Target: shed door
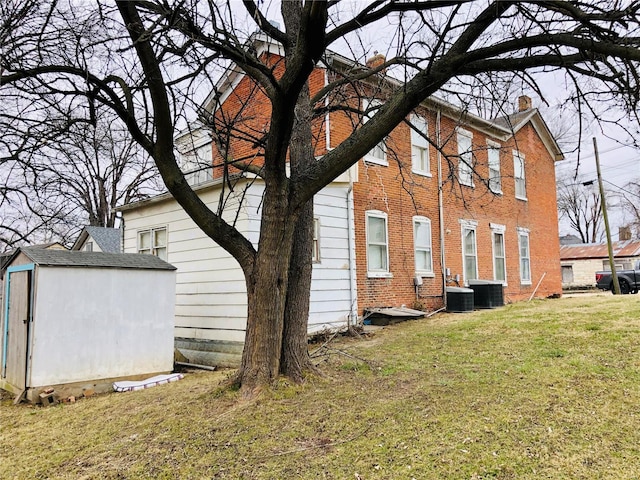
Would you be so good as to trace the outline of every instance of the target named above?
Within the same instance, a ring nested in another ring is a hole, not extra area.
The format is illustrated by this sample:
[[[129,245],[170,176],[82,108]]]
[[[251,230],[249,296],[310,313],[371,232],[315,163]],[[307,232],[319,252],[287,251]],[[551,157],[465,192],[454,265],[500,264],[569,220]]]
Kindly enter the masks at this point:
[[[16,387],[26,388],[26,377],[27,363],[30,298],[30,279],[33,271],[16,271],[7,276],[9,281],[8,302],[8,321],[6,335],[6,351],[5,378],[7,382]]]

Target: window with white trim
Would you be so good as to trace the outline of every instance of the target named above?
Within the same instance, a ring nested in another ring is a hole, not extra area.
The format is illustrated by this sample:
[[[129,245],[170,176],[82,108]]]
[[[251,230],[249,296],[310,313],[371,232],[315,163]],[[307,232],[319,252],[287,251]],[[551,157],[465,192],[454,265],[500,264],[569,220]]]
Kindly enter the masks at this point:
[[[461,221],[462,229],[462,242],[463,264],[463,269],[464,281],[467,282],[478,278],[477,251],[476,232],[477,222],[468,220]]]
[[[411,142],[412,164],[412,171],[417,174],[431,176],[430,170],[429,147],[429,143],[427,139],[428,135],[428,126],[425,118],[416,114],[412,114],[410,118],[411,128]]]
[[[320,262],[320,253],[319,236],[320,224],[318,218],[313,218],[313,241],[312,260],[315,264]]]
[[[526,193],[525,168],[525,156],[521,153],[516,150],[513,150],[514,166],[515,194],[516,198],[524,200],[527,200]]]
[[[529,230],[524,228],[519,227],[518,230],[519,250],[520,264],[520,279],[522,284],[531,284],[531,276],[530,253]]]
[[[364,156],[364,160],[367,162],[387,166],[388,164],[386,153],[386,147],[384,141],[382,141]],[[365,112],[363,118],[363,124],[370,120],[377,112],[379,107],[383,104],[382,100],[375,99],[363,99],[363,112]]]
[[[506,274],[506,261],[505,238],[505,232],[506,228],[502,225],[490,224],[492,235],[493,268],[494,274],[494,280],[502,282],[505,284],[507,279]]]
[[[381,211],[366,211],[366,230],[367,252],[367,269],[369,277],[385,277],[390,276],[389,268],[388,245],[387,214]]]
[[[431,222],[428,218],[420,216],[413,216],[414,236],[414,249],[416,273],[426,275],[433,275],[432,245]]]
[[[91,241],[87,241],[85,245],[84,251],[88,252],[92,252],[93,250],[93,242]]]
[[[212,144],[210,141],[202,145],[185,153],[180,156],[181,168],[187,181],[191,185],[197,185],[213,179],[213,157]]]
[[[472,140],[473,136],[471,132],[461,128],[457,128],[457,139],[459,160],[458,167],[458,180],[461,185],[473,186],[473,163]]]
[[[487,141],[488,148],[487,152],[488,156],[489,180],[489,187],[492,192],[497,193],[502,193],[500,159],[500,144],[491,141]]]
[[[166,227],[159,227],[138,232],[138,240],[137,251],[141,254],[152,254],[166,261],[167,259],[167,231]]]

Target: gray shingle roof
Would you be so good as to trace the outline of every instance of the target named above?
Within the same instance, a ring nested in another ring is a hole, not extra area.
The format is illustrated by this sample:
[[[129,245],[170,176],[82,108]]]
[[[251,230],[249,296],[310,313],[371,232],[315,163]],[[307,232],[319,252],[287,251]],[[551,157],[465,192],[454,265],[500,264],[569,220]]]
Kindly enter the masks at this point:
[[[122,231],[119,229],[93,226],[86,226],[84,229],[94,240],[103,252],[114,253],[120,253],[121,249],[121,242],[120,242]]]
[[[132,254],[54,250],[48,250],[29,247],[19,249],[36,264],[43,266],[80,267],[111,268],[125,268],[140,269],[163,270],[177,270],[174,266],[153,255],[143,254]]]

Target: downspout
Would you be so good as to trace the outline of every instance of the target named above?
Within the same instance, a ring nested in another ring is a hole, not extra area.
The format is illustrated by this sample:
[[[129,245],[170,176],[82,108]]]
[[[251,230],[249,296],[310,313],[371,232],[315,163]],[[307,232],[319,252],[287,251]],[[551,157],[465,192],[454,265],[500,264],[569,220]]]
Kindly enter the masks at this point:
[[[348,248],[349,274],[349,290],[350,308],[348,318],[348,327],[355,326],[357,319],[357,310],[356,306],[357,296],[357,290],[355,274],[356,273],[355,269],[354,240],[354,229],[353,210],[354,206],[353,195],[353,185],[352,172],[350,168],[348,172],[349,176],[349,186],[347,194]]]
[[[354,243],[355,231],[353,209],[354,209],[352,168],[348,169],[349,183],[349,187],[347,192],[346,201],[347,212],[348,256],[349,282],[349,300],[350,304],[349,311],[347,318],[347,327],[356,326],[357,316],[356,300],[357,298],[357,289],[355,273],[355,254],[354,256],[355,247]],[[326,151],[331,150],[330,119],[329,108],[325,115],[325,133]],[[329,82],[328,75],[328,70],[324,68],[324,85],[327,86]],[[325,99],[325,107],[329,106],[328,95]]]
[[[440,237],[441,272],[442,276],[442,296],[444,304],[445,310],[447,306],[446,283],[446,266],[445,243],[444,217],[443,194],[442,168],[441,137],[441,111],[439,108],[436,113],[436,133],[437,155],[438,192],[439,223]]]

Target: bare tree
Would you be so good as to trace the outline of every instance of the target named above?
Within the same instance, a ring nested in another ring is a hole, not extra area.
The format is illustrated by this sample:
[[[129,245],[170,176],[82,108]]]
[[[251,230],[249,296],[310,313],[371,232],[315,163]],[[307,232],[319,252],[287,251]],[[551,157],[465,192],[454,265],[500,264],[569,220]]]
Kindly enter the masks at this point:
[[[583,243],[594,243],[602,241],[604,232],[600,193],[593,185],[593,181],[588,184],[579,183],[572,176],[567,176],[557,181],[557,199],[559,218],[566,219],[573,232],[577,233]]]
[[[126,129],[118,127],[117,119],[106,110],[97,115],[92,123],[81,122],[66,126],[64,117],[52,123],[50,134],[57,130],[56,138],[40,137],[29,143],[21,142],[11,155],[5,158],[2,167],[7,173],[3,190],[5,194],[0,209],[3,220],[0,230],[5,232],[0,241],[9,247],[25,243],[33,243],[56,240],[70,244],[84,225],[112,227],[116,225],[116,207],[159,193],[163,188],[153,160],[130,136]],[[3,129],[7,134],[5,142],[11,141],[7,137],[21,138],[25,133],[15,129],[13,125],[4,123]]]
[[[5,100],[2,113],[23,124],[36,123],[50,110],[66,114],[70,123],[91,121],[96,104],[106,105],[116,113],[138,143],[153,157],[167,188],[196,224],[209,236],[236,258],[245,274],[248,297],[246,345],[236,380],[248,396],[268,384],[281,372],[299,380],[309,363],[302,337],[307,318],[305,303],[291,289],[293,278],[309,297],[308,269],[296,278],[294,269],[310,264],[309,248],[293,252],[297,231],[308,241],[311,197],[370,151],[426,99],[435,93],[470,98],[499,78],[508,83],[517,80],[535,87],[537,75],[549,70],[564,71],[582,108],[593,108],[600,100],[636,113],[638,84],[638,3],[600,2],[470,2],[446,1],[414,2],[378,1],[367,3],[285,1],[276,12],[271,2],[219,2],[132,0],[115,1],[115,8],[105,4],[73,4],[15,0],[2,3],[0,86]],[[238,69],[267,100],[260,129],[255,120],[249,142],[254,140],[261,159],[223,155],[225,166],[260,175],[265,184],[259,245],[255,247],[217,212],[211,211],[190,187],[176,161],[174,139],[177,127],[194,112],[222,115],[201,110],[203,90],[215,91],[215,81],[227,68]],[[338,105],[355,119],[368,118],[317,161],[310,158],[309,121]],[[346,84],[356,89],[362,84],[384,88],[383,102],[363,112],[360,104],[338,101]],[[387,62],[379,67],[363,69],[357,62],[371,51],[366,38],[374,28],[378,38],[386,30]],[[317,64],[333,74],[329,83],[316,92],[307,87]],[[334,70],[330,48],[340,48],[356,61],[351,69]],[[254,49],[256,36],[265,36],[281,47],[275,56]],[[267,19],[277,13],[285,21],[282,29]],[[295,137],[306,145],[297,153],[289,147]],[[379,81],[385,68],[393,81]],[[292,160],[291,172],[287,171],[288,154]]]
[[[628,215],[630,219],[627,224],[632,230],[635,238],[640,238],[640,184],[636,181],[627,182],[622,189],[618,188],[616,195],[619,201],[619,205],[623,212]]]

